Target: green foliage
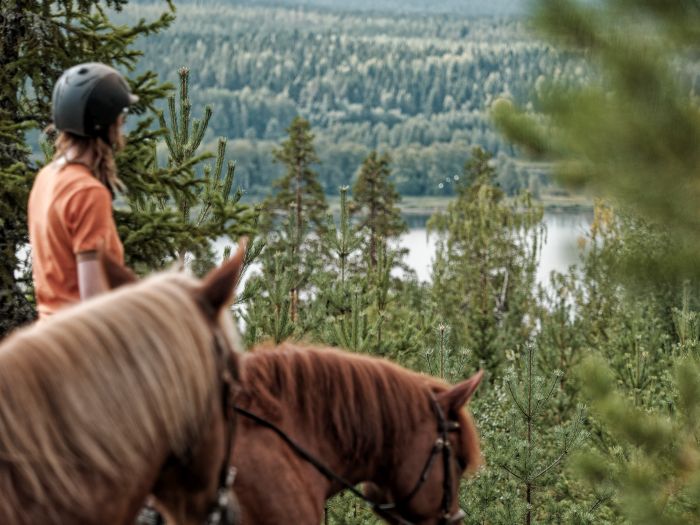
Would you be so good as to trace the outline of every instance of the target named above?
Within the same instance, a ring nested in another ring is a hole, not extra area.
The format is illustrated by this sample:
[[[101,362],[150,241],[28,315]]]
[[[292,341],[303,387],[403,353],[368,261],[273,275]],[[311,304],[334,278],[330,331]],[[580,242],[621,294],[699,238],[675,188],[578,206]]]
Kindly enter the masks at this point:
[[[268,338],[277,344],[287,339],[295,333],[295,324],[291,318],[291,291],[294,287],[294,277],[285,259],[285,253],[276,253],[270,257],[269,252],[265,252],[261,260],[262,264],[262,274],[251,277],[246,285],[245,294],[248,299],[247,303],[247,310],[241,315],[246,323],[245,342],[249,347]]]
[[[350,292],[351,298],[348,310],[334,322],[333,329],[334,341],[331,341],[334,345],[343,348],[354,351],[366,351],[370,349],[373,342],[371,331],[367,318],[366,307],[364,303],[361,291],[357,289]]]
[[[450,327],[442,323],[440,323],[435,330],[437,345],[429,349],[425,355],[428,370],[430,374],[452,383],[461,380],[464,376],[470,356],[468,350],[458,349],[450,346]]]
[[[527,193],[510,202],[506,201],[502,191],[494,185],[495,171],[490,162],[490,156],[479,148],[474,148],[472,157],[465,167],[464,181],[458,190],[458,198],[449,205],[447,211],[432,217],[428,228],[440,235],[433,270],[433,295],[441,318],[452,327],[456,344],[470,349],[480,365],[494,372],[504,363],[504,351],[528,339],[534,330],[531,292],[533,288],[538,254],[543,233],[541,225],[542,209],[534,204]]]
[[[325,523],[336,525],[378,525],[382,523],[366,505],[350,493],[346,492],[338,495],[328,501],[326,505],[326,514]]]
[[[149,23],[142,18],[130,24],[114,24],[107,16],[104,6],[120,11],[126,4],[126,0],[112,0],[104,4],[96,1],[22,2],[3,0],[0,21],[0,139],[0,224],[0,251],[3,255],[0,267],[0,336],[34,317],[29,266],[29,253],[23,248],[28,244],[26,206],[34,175],[40,166],[27,143],[26,133],[43,129],[50,122],[50,104],[53,85],[63,70],[77,63],[89,61],[99,61],[132,70],[142,53],[132,47],[138,38],[160,31],[172,23],[174,7],[169,3],[154,5],[153,20]],[[146,72],[130,80],[132,90],[141,97],[135,113],[141,114],[166,92],[166,87],[157,83],[155,73]],[[154,134],[148,130],[150,124],[147,118],[130,135],[130,147],[121,158],[120,166],[133,165],[136,171],[141,170],[143,155]],[[124,180],[129,181],[129,170],[121,170]]]
[[[168,121],[161,111],[158,116],[168,154],[166,166],[159,169],[156,151],[150,169],[150,179],[164,181],[157,185],[150,186],[140,191],[129,191],[127,198],[130,210],[122,212],[122,216],[136,213],[142,216],[143,228],[126,227],[120,229],[130,261],[134,264],[133,252],[137,252],[141,258],[146,253],[155,253],[156,259],[144,261],[149,269],[163,264],[163,249],[149,250],[150,239],[142,230],[157,231],[156,242],[164,244],[170,256],[191,259],[191,267],[199,274],[203,274],[214,265],[214,256],[211,242],[226,237],[233,239],[252,232],[258,212],[248,205],[241,204],[242,190],[233,191],[235,164],[230,161],[224,173],[224,162],[226,150],[226,138],[219,138],[216,156],[212,152],[197,153],[212,114],[211,108],[206,107],[203,119],[192,119],[192,107],[189,97],[189,70],[182,67],[179,71],[179,113],[174,94],[168,96]],[[197,168],[213,156],[214,164],[203,164],[202,174],[197,174]],[[130,249],[134,242],[138,250]],[[169,232],[163,225],[172,227]]]
[[[695,59],[700,13],[697,7],[681,1],[612,0],[592,3],[569,0],[539,0],[534,20],[554,41],[588,57],[596,73],[586,85],[577,87],[555,83],[542,92],[537,105],[542,114],[536,117],[503,101],[494,107],[495,118],[513,139],[540,158],[556,160],[559,179],[571,185],[585,186],[611,197],[623,213],[619,218],[604,208],[597,213],[580,290],[574,294],[584,344],[596,349],[597,356],[586,359],[581,368],[579,385],[593,402],[592,432],[595,448],[580,458],[579,469],[593,486],[607,488],[611,496],[609,508],[616,522],[659,524],[698,523],[700,505],[696,409],[698,400],[697,325],[693,305],[697,298],[698,254],[698,151],[694,139],[700,130]]]
[[[499,166],[499,183],[511,196],[540,175],[516,160],[518,152],[495,131],[487,112],[490,102],[505,95],[526,106],[532,91],[546,85],[545,79],[557,78],[566,83],[581,83],[589,72],[584,62],[530,37],[523,23],[515,19],[474,18],[467,15],[478,2],[465,2],[462,10],[448,17],[436,13],[443,1],[434,4],[425,16],[403,15],[397,9],[384,13],[348,13],[345,5],[337,12],[310,9],[308,5],[302,10],[268,7],[195,2],[177,3],[180,16],[170,32],[150,41],[151,58],[144,66],[175,82],[174,70],[181,64],[197,64],[192,78],[194,102],[214,108],[210,134],[231,137],[231,157],[237,160],[240,175],[250,193],[266,195],[280,171],[272,165],[271,146],[283,138],[285,129],[297,114],[310,121],[318,136],[317,147],[322,163],[317,170],[326,194],[335,195],[339,186],[352,186],[355,168],[374,149],[390,152],[395,160],[392,177],[401,195],[453,195],[452,185],[438,185],[461,171],[465,152],[475,144],[495,153]],[[125,20],[141,18],[154,8],[148,4],[126,11]],[[327,2],[329,8],[339,8],[338,2]]]
[[[341,287],[345,287],[346,281],[346,273],[348,269],[350,256],[360,248],[362,244],[362,238],[354,231],[350,220],[349,207],[347,200],[348,187],[340,187],[340,220],[337,230],[332,216],[328,216],[328,224],[323,239],[325,246],[324,252],[328,253],[337,263],[340,271],[339,276]]]
[[[274,183],[276,193],[267,199],[264,205],[265,211],[261,230],[267,235],[266,242],[270,251],[287,253],[287,269],[291,272],[290,307],[290,321],[299,323],[301,299],[301,295],[309,285],[308,280],[315,266],[315,261],[319,256],[319,239],[325,233],[327,204],[316,174],[310,166],[318,160],[313,143],[314,138],[308,122],[301,118],[295,118],[287,131],[289,136],[275,152],[276,159],[285,166],[287,172]],[[281,222],[286,230],[286,235],[275,234],[274,230]]]
[[[319,161],[313,144],[314,136],[311,132],[309,122],[297,116],[292,122],[287,130],[289,137],[283,141],[281,147],[274,151],[275,159],[286,167],[286,172],[284,176],[274,182],[273,186],[276,191],[269,201],[268,208],[271,212],[276,212],[282,214],[290,213],[292,206],[297,229],[301,230],[303,221],[307,223],[314,232],[323,232],[325,225],[325,216],[327,209],[324,193],[318,179],[318,175],[311,169],[311,165]]]
[[[318,294],[316,309],[321,317],[319,326],[314,327],[317,334],[325,343],[356,351],[367,351],[371,336],[366,312],[368,297],[357,277],[355,272],[351,272],[351,258],[361,247],[362,239],[352,227],[347,200],[348,187],[340,187],[340,219],[337,227],[332,216],[328,216],[326,232],[322,236],[322,250],[330,259],[325,267],[319,265],[319,271],[313,280]]]
[[[583,411],[579,406],[568,415],[568,420],[561,420],[553,409],[553,400],[565,394],[561,389],[563,371],[557,370],[539,373],[537,369],[537,350],[533,344],[528,344],[520,355],[513,357],[513,365],[503,380],[494,384],[476,406],[477,414],[489,467],[468,483],[463,495],[464,504],[473,511],[467,523],[592,523],[586,505],[586,496],[582,494],[570,495],[566,482],[562,480],[563,468],[568,456],[585,442],[587,435],[583,427],[584,419]]]
[[[540,0],[534,16],[538,26],[558,44],[585,53],[597,72],[585,86],[577,87],[555,83],[543,92],[538,105],[549,124],[545,127],[526,115],[501,104],[493,110],[497,120],[510,136],[540,156],[556,160],[559,179],[571,185],[583,185],[605,193],[648,220],[668,228],[673,249],[657,253],[658,259],[635,261],[636,271],[649,273],[655,278],[668,274],[697,276],[700,251],[700,220],[697,211],[700,160],[695,138],[700,132],[700,113],[695,87],[697,76],[693,54],[698,50],[697,24],[700,19],[697,8],[680,1],[650,2],[644,0],[606,1],[593,5],[575,0]]]
[[[588,481],[597,485],[607,485],[616,491],[621,514],[632,523],[665,525],[700,523],[698,508],[698,481],[700,477],[700,454],[696,437],[698,429],[697,409],[700,392],[700,368],[695,356],[680,359],[675,368],[675,380],[666,385],[676,390],[678,398],[672,414],[663,409],[649,411],[638,407],[636,402],[617,388],[614,373],[602,359],[587,359],[581,369],[587,394],[593,401],[594,414],[612,434],[618,444],[616,454],[590,454],[580,459],[579,469]]]
[[[406,225],[397,206],[400,198],[389,178],[391,157],[387,154],[379,155],[376,151],[372,151],[362,164],[359,174],[353,188],[353,200],[351,207],[354,214],[363,213],[357,228],[365,230],[368,237],[366,244],[369,256],[369,270],[373,270],[377,263],[377,252],[385,250],[384,242],[397,237],[406,231]]]

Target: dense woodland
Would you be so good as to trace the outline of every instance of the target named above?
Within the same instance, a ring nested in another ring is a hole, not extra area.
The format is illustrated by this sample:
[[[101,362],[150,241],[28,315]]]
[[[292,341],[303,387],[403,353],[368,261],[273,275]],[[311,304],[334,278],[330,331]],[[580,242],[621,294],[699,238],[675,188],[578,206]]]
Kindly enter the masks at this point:
[[[441,15],[419,16],[371,15],[283,8],[264,8],[211,3],[178,4],[178,16],[171,28],[148,39],[148,52],[138,67],[158,72],[161,79],[174,81],[178,67],[190,66],[193,103],[211,106],[214,112],[205,143],[221,135],[229,138],[229,156],[237,161],[240,184],[253,193],[264,193],[282,169],[273,163],[271,151],[295,115],[299,114],[310,122],[318,138],[320,164],[317,169],[326,192],[334,196],[341,185],[350,184],[361,161],[373,148],[388,151],[394,157],[393,178],[401,195],[454,195],[453,184],[444,184],[446,175],[459,174],[472,146],[478,145],[494,154],[499,164],[499,183],[511,196],[521,188],[536,187],[547,181],[541,170],[528,169],[517,150],[497,133],[487,115],[492,101],[504,96],[525,104],[552,79],[574,84],[585,79],[586,71],[581,62],[567,57],[527,33],[523,22],[511,19],[469,18]],[[127,8],[125,20],[135,21],[137,16],[154,16],[159,8],[153,5],[135,5]]]
[[[369,11],[374,15],[378,13],[391,15],[411,13],[430,14],[453,14],[463,17],[486,16],[508,16],[523,15],[527,6],[527,0],[491,0],[487,2],[475,2],[471,0],[441,0],[437,2],[429,0],[350,0],[341,4],[332,0],[236,0],[235,4],[240,5],[271,6],[318,8],[336,11]],[[209,4],[222,3],[218,0],[198,0],[198,4]]]
[[[697,71],[685,61],[700,50],[700,10],[680,0],[535,1],[531,17],[539,39],[524,36],[522,22],[435,16],[401,17],[294,10],[181,5],[174,23],[167,3],[140,5],[112,19],[134,21],[136,12],[158,21],[132,28],[112,24],[91,2],[55,2],[56,22],[72,34],[32,24],[46,8],[44,1],[13,6],[21,31],[12,39],[2,32],[0,99],[1,333],[31,320],[33,299],[26,250],[26,199],[33,175],[46,158],[27,144],[26,134],[47,124],[51,85],[72,59],[110,61],[129,70],[134,90],[142,97],[119,168],[129,191],[119,196],[116,217],[128,264],[144,274],[182,258],[199,274],[219,261],[212,242],[245,234],[254,236],[246,263],[257,262],[232,314],[244,327],[245,343],[299,339],[387,358],[454,383],[482,367],[488,376],[470,405],[481,434],[486,466],[462,486],[460,502],[469,525],[594,524],[676,525],[700,523],[700,315],[699,289],[700,105],[694,88]],[[546,233],[531,178],[511,186],[509,170],[517,151],[540,163],[549,163],[558,181],[600,196],[590,231],[580,240],[581,266],[552,276],[548,286],[536,286],[537,258]],[[429,193],[449,177],[454,199],[427,224],[438,240],[430,282],[419,282],[406,267],[396,241],[405,228],[398,209],[399,193]],[[329,502],[326,521],[335,525],[375,525],[377,518],[350,496],[342,495]],[[329,216],[327,194],[339,196],[341,216]],[[586,56],[586,68],[554,51],[566,47],[573,56]],[[263,192],[250,204],[242,202],[240,188]],[[425,171],[406,171],[412,159],[422,159]],[[489,115],[519,151],[493,130]],[[70,57],[52,51],[72,46],[78,55]],[[346,166],[329,172],[339,158]]]

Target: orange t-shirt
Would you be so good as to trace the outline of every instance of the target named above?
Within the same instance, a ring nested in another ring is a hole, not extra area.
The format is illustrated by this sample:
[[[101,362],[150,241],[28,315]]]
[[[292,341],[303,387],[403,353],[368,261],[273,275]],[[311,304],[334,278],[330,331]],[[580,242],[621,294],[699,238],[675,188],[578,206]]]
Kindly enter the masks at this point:
[[[108,189],[83,165],[52,162],[41,170],[38,174],[29,197],[28,214],[29,237],[32,249],[33,276],[38,310],[41,317],[51,314],[57,310],[80,300],[77,271],[77,254],[102,249],[123,263],[123,247],[117,232],[112,210],[112,198]]]

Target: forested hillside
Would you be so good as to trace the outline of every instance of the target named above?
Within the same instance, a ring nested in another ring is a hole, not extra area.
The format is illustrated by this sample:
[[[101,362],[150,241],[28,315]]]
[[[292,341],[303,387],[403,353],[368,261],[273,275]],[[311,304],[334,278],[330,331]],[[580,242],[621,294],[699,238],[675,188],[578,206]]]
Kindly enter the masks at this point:
[[[339,2],[335,0],[237,0],[236,4],[245,5],[278,7],[282,6],[291,7],[321,8],[338,11],[363,11],[395,13],[452,13],[467,16],[522,15],[527,7],[527,0],[491,0],[487,2],[481,2],[473,0],[352,0],[345,2]],[[198,0],[198,4],[213,4],[221,0]]]
[[[163,79],[175,80],[178,67],[190,66],[194,104],[210,104],[214,111],[207,141],[221,135],[230,138],[229,155],[237,161],[242,184],[254,192],[263,191],[280,173],[269,152],[297,113],[310,121],[317,138],[321,160],[320,177],[327,192],[336,193],[338,185],[349,184],[359,164],[372,147],[390,151],[395,159],[394,177],[398,190],[405,195],[449,195],[454,189],[445,179],[460,172],[472,146],[480,145],[495,155],[500,168],[499,182],[511,195],[520,188],[541,185],[541,175],[514,161],[519,154],[498,135],[489,121],[488,110],[495,98],[508,97],[525,106],[533,93],[551,80],[579,83],[586,75],[582,65],[528,36],[523,24],[515,19],[471,18],[440,15],[426,16],[383,16],[283,8],[269,8],[197,2],[178,6],[178,18],[169,30],[147,40],[148,52],[140,64],[144,70],[156,70]],[[131,7],[124,17],[148,16],[158,7],[143,4]]]

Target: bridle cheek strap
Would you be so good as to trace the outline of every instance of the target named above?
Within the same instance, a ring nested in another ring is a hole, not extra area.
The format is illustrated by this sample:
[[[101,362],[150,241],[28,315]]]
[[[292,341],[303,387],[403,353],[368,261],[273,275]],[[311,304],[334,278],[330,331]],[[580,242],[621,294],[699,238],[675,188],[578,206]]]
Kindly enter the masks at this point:
[[[219,525],[224,523],[226,514],[231,502],[231,492],[237,474],[235,467],[230,465],[230,456],[233,443],[235,418],[234,401],[234,378],[229,368],[229,362],[226,355],[227,345],[222,344],[222,337],[218,327],[214,333],[214,352],[216,359],[220,382],[222,410],[226,423],[226,432],[224,460],[219,471],[219,480],[217,494],[217,500],[212,507],[205,525]]]
[[[443,480],[443,498],[441,508],[441,516],[438,524],[445,525],[458,522],[466,516],[465,512],[461,509],[451,515],[453,482],[452,473],[453,453],[451,444],[449,440],[449,433],[460,429],[459,422],[448,420],[434,395],[431,392],[431,404],[438,420],[438,437],[433,445],[429,456],[414,487],[405,498],[398,503],[385,506],[383,510],[394,510],[401,506],[407,506],[427,480],[429,472],[433,465],[439,453],[442,453],[444,475]]]

